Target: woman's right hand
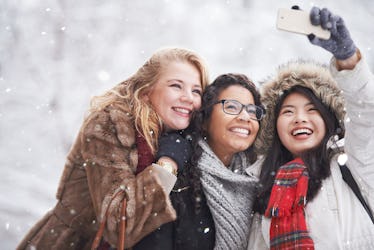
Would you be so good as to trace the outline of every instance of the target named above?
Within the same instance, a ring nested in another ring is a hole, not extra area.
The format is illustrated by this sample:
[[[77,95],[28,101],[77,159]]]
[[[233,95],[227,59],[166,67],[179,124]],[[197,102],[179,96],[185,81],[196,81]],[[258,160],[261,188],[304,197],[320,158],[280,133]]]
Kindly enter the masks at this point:
[[[171,132],[173,133],[168,133],[161,136],[159,140],[159,145],[158,150],[156,154],[156,161],[164,161],[168,162],[172,164],[171,159],[175,162],[177,166],[179,171],[182,169],[185,164],[189,161],[192,154],[192,147],[190,142],[186,139],[178,132]]]

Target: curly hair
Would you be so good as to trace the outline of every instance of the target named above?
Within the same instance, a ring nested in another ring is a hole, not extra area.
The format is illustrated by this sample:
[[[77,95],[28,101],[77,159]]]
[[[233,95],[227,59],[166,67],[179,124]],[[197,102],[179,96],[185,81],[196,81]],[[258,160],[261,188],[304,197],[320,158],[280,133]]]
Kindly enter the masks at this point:
[[[182,174],[181,178],[184,183],[189,183],[192,194],[192,201],[195,205],[195,212],[198,212],[200,207],[200,202],[203,194],[201,189],[200,176],[200,172],[197,167],[197,166],[202,154],[202,148],[198,145],[198,141],[202,139],[206,140],[206,132],[203,125],[210,119],[214,105],[218,100],[220,93],[229,87],[235,85],[241,86],[250,91],[254,99],[255,105],[262,107],[260,94],[254,83],[245,75],[241,74],[227,73],[229,74],[223,74],[217,77],[204,91],[202,99],[202,106],[198,112],[196,112],[193,118],[189,129],[192,141],[193,153],[190,164]],[[251,164],[257,160],[257,156],[252,145],[245,152]]]
[[[164,48],[155,52],[136,73],[129,78],[125,80],[106,92],[102,95],[93,97],[91,103],[90,112],[101,110],[109,106],[114,105],[122,110],[134,120],[136,130],[143,135],[147,143],[150,147],[153,153],[157,152],[158,138],[162,131],[162,122],[159,116],[147,102],[143,101],[141,97],[150,90],[153,85],[157,82],[163,70],[171,62],[186,62],[192,64],[199,72],[203,91],[208,84],[209,80],[206,64],[203,59],[193,51],[180,48]]]

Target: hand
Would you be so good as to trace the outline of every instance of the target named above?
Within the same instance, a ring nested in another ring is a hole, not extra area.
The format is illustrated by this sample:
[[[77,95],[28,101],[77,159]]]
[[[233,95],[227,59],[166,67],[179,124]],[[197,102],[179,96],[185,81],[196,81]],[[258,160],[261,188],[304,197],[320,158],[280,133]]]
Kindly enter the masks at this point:
[[[336,59],[340,60],[344,60],[352,56],[356,51],[356,47],[353,41],[350,36],[349,32],[345,25],[344,20],[339,16],[333,15],[328,9],[324,8],[322,10],[316,7],[313,7],[310,12],[310,20],[313,25],[321,25],[323,29],[328,29],[331,33],[330,39],[326,40],[317,38],[316,36],[312,34],[308,35],[309,41],[313,44],[321,47],[332,53]]]
[[[159,146],[158,150],[156,154],[156,160],[164,156],[168,157],[174,160],[178,166],[179,172],[188,161],[189,161],[192,154],[192,147],[190,142],[177,132],[168,133],[161,136],[159,140]]]
[[[126,232],[125,249],[130,248],[151,232],[155,230],[164,224],[176,219],[176,213],[169,198],[169,194],[164,190],[163,185],[157,173],[152,165],[150,166],[136,176],[136,180],[129,192],[129,196],[126,213]]]

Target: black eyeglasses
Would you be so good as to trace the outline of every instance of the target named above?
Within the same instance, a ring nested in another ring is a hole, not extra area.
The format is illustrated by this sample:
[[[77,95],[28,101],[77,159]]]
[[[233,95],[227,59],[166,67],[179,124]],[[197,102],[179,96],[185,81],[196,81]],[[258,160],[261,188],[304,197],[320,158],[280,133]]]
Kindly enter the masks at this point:
[[[265,111],[263,108],[253,104],[249,104],[245,105],[235,100],[224,100],[224,99],[216,102],[215,104],[221,103],[223,111],[227,114],[233,115],[237,115],[240,114],[244,107],[251,119],[259,121],[264,117]]]

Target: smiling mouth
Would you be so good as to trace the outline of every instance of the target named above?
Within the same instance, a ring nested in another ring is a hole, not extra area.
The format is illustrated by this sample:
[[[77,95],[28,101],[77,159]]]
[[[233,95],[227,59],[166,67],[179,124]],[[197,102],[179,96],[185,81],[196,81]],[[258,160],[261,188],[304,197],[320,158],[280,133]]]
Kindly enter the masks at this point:
[[[293,136],[302,135],[311,135],[313,133],[312,130],[305,128],[301,128],[303,129],[297,129],[293,131],[292,130],[292,134]]]
[[[231,129],[231,131],[237,133],[247,135],[251,134],[250,133],[250,131],[248,129],[240,128],[235,128]]]
[[[188,109],[180,108],[173,108],[173,110],[178,112],[181,113],[185,114],[189,114],[192,112]]]

